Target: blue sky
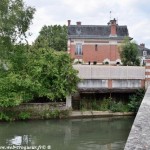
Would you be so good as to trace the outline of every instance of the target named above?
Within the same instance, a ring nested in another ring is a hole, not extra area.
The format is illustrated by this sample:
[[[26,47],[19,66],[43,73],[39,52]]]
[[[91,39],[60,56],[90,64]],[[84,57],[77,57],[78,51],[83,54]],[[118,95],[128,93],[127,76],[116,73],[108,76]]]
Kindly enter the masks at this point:
[[[129,34],[138,44],[143,43],[145,43],[146,47],[150,48],[150,16],[149,18],[150,10],[150,1],[148,0],[93,0],[24,0],[24,1],[27,5],[32,6],[36,8],[36,12],[34,16],[33,23],[30,28],[30,32],[32,33],[32,36],[27,39],[31,42],[34,41],[37,36],[38,36],[39,32],[44,25],[50,25],[59,24],[63,25],[66,24],[67,26],[67,20],[71,20],[71,24],[76,24],[77,20],[82,22],[82,24],[101,25],[106,25],[108,22],[110,18],[110,13],[108,12],[112,11],[111,19],[112,18],[118,18],[118,24],[121,25],[126,25],[128,26]]]

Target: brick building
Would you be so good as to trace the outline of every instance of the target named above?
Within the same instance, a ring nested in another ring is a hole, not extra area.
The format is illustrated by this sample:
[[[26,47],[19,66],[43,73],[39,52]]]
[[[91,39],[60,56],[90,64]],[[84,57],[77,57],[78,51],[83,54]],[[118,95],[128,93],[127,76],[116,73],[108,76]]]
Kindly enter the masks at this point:
[[[149,61],[150,57],[150,49],[146,48],[144,43],[143,43],[139,45],[138,44],[138,49],[141,62],[141,65],[145,64],[148,59]]]
[[[75,61],[79,61],[88,64],[101,64],[105,63],[114,64],[120,64],[121,62],[119,54],[119,47],[118,49],[119,44],[123,41],[126,36],[129,36],[127,26],[122,26],[118,25],[116,20],[114,18],[112,21],[111,19],[107,25],[82,25],[81,22],[77,22],[77,24],[75,25],[71,25],[71,20],[68,20],[68,52]]]

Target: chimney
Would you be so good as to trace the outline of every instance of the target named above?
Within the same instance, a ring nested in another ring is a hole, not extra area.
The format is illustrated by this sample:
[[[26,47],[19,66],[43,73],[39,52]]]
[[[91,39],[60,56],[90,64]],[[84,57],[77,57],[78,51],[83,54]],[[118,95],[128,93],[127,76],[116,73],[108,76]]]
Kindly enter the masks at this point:
[[[139,45],[143,48],[145,48],[145,44],[143,43],[142,43]]]
[[[81,22],[79,21],[75,23],[78,25],[76,26],[80,26],[81,24]]]
[[[71,24],[71,20],[68,20],[68,26],[72,25]]]
[[[107,24],[111,26],[111,31],[110,35],[113,36],[117,36],[117,25],[115,17],[113,20],[109,20],[111,21]]]

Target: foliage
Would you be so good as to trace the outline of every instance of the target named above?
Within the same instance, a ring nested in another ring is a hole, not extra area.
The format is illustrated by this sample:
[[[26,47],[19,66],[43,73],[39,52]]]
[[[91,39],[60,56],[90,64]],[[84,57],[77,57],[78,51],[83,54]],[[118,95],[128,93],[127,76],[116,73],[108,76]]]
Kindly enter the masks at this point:
[[[0,112],[0,120],[7,121],[11,121],[10,117],[6,114],[2,112]]]
[[[32,53],[28,63],[28,73],[31,78],[32,76],[32,84],[34,83],[35,85],[31,87],[34,91],[34,96],[41,97],[45,96],[52,100],[57,99],[64,97],[76,91],[76,87],[79,80],[77,76],[77,71],[73,69],[72,63],[71,59],[67,53],[63,52],[57,52],[53,50],[49,49],[39,48],[41,49],[36,50]]]
[[[22,0],[1,0],[0,3],[0,65],[0,106],[3,107],[16,106],[23,102],[27,102],[36,97],[45,97],[51,99],[51,100],[58,99],[70,94],[76,90],[76,86],[79,80],[77,76],[77,71],[74,70],[72,66],[72,62],[68,54],[63,52],[57,52],[47,47],[38,48],[30,47],[27,45],[21,43],[23,39],[26,39],[26,32],[29,28],[35,9],[30,7],[25,6]],[[66,27],[54,26],[52,30],[54,34],[58,35],[59,31],[62,30],[62,36],[66,33],[65,28]],[[56,35],[57,43],[53,41],[51,42],[63,48],[63,43],[61,46],[61,41]],[[53,47],[55,48],[59,50],[59,47]]]
[[[1,66],[0,73],[0,106],[5,107],[19,105],[20,103],[29,101],[36,97],[46,97],[52,100],[56,99],[60,99],[70,94],[76,90],[76,86],[79,80],[77,76],[77,71],[73,69],[71,60],[68,54],[64,52],[57,52],[51,49],[47,49],[41,48],[37,50],[32,49],[32,50],[27,49],[27,47],[23,45],[18,45],[20,46],[15,46],[16,50],[15,51],[15,55],[13,54],[9,61],[9,70],[4,70]]]
[[[117,103],[118,102],[113,101],[115,102],[112,102],[110,110],[114,112],[128,112],[129,110],[128,105],[127,104],[123,104],[121,101]]]
[[[4,66],[5,64],[9,58],[9,53],[10,55],[13,51],[13,45],[17,43],[15,42],[20,42],[24,39],[25,40],[27,35],[26,34],[26,33],[29,28],[30,23],[31,25],[31,20],[33,19],[33,15],[35,11],[35,9],[31,7],[27,7],[24,3],[23,0],[1,0],[0,3],[0,59]]]
[[[21,112],[18,117],[20,121],[21,120],[26,120],[31,118],[31,114],[28,112]]]
[[[26,57],[23,56],[25,55],[21,55],[22,51],[22,48],[18,48],[17,52],[16,50],[18,46],[17,42],[20,42],[19,43],[24,39],[26,39],[26,32],[29,28],[29,26],[33,17],[35,10],[34,8],[28,7],[24,4],[22,0],[1,0],[0,3],[0,106],[10,106],[19,104],[22,100],[20,95],[23,93],[19,90],[19,93],[18,91],[19,87],[15,85],[17,81],[20,81],[20,75],[19,77],[20,71],[17,75],[16,72],[17,66],[20,66],[24,63],[24,58],[22,61],[21,59]],[[17,63],[12,64],[12,60],[16,60]],[[17,64],[16,69],[12,69],[15,64]],[[15,93],[18,92],[18,94]],[[18,84],[21,82],[17,83]]]
[[[67,118],[69,115],[69,110],[60,110],[56,109],[43,111],[44,112],[40,113],[36,111],[30,110],[25,110],[27,111],[23,110],[24,111],[20,110],[12,109],[7,108],[5,109],[4,110],[0,112],[0,121],[10,121],[23,120],[36,119],[34,118],[43,119],[50,119],[61,118],[59,119],[63,118]]]
[[[42,113],[41,116],[43,119],[50,119],[53,118],[51,119],[60,118],[67,118],[69,114],[69,110],[61,110],[55,109],[53,110],[47,110]]]
[[[123,64],[123,65],[128,66],[126,65],[131,66],[138,66],[140,65],[140,61],[139,57],[137,44],[134,42],[132,42],[128,39],[130,38],[126,38],[121,46],[120,54],[121,60]]]
[[[137,92],[133,95],[129,97],[130,102],[128,103],[129,111],[136,112],[137,112],[140,106],[140,105],[145,93],[145,90],[143,89],[139,89],[141,90],[137,90]]]
[[[6,110],[2,110],[4,111],[0,112],[0,120],[5,121],[9,121],[22,120],[26,120],[31,118],[31,116],[29,112],[22,112],[18,111]]]
[[[40,34],[35,41],[33,45],[36,48],[51,48],[57,51],[67,51],[67,28],[64,24],[64,26],[59,25],[49,26],[46,26],[46,25],[41,29]]]
[[[128,104],[125,104],[121,101],[117,102],[111,98],[109,97],[110,98],[105,98],[102,100],[92,100],[89,102],[90,101],[85,99],[83,100],[82,101],[80,107],[80,108],[82,111],[92,109],[92,110],[105,111],[121,112],[127,112],[129,111],[129,107]]]
[[[92,110],[99,110],[100,108],[100,107],[97,103],[96,99],[92,101],[91,106]]]
[[[112,98],[106,98],[108,99],[104,98],[101,103],[100,106],[100,110],[105,111],[110,109],[112,101]]]
[[[102,100],[91,100],[83,99],[81,100],[80,109],[83,110],[92,110],[90,109],[94,110],[105,111],[122,112],[137,112],[138,110],[145,93],[145,90],[144,89],[140,89],[136,91],[134,95],[133,93],[129,98],[128,102],[124,103],[120,100],[121,101],[117,102],[111,98],[105,98]]]

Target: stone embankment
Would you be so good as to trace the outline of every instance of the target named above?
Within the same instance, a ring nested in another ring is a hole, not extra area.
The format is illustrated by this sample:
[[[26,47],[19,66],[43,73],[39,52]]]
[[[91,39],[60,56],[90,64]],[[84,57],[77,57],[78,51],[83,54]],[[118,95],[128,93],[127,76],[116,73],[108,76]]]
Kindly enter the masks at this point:
[[[135,113],[131,112],[118,112],[104,111],[74,111],[70,112],[70,113],[69,117],[72,118],[79,118],[94,117],[108,117],[123,116],[128,116],[135,115]]]

